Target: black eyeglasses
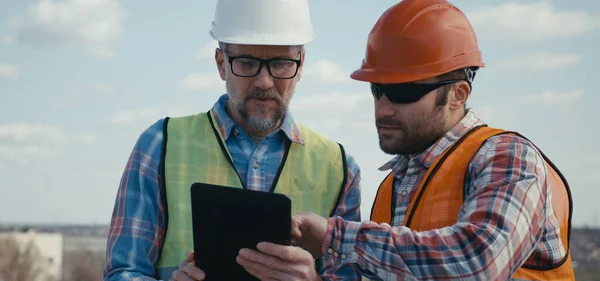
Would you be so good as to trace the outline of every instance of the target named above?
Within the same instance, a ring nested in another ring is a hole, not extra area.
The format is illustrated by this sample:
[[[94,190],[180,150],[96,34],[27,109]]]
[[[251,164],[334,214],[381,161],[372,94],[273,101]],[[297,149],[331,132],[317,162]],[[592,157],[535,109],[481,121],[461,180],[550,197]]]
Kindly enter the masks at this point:
[[[384,94],[391,103],[402,103],[404,104],[417,102],[424,96],[436,89],[445,85],[451,84],[463,80],[449,80],[439,82],[423,84],[413,83],[407,83],[389,84],[371,83],[371,92],[375,99],[379,100]]]
[[[228,56],[228,60],[233,74],[240,77],[254,77],[259,73],[264,65],[266,65],[268,71],[271,76],[277,79],[289,79],[294,78],[297,74],[301,61],[300,59],[277,58],[267,59],[262,59],[246,56]]]

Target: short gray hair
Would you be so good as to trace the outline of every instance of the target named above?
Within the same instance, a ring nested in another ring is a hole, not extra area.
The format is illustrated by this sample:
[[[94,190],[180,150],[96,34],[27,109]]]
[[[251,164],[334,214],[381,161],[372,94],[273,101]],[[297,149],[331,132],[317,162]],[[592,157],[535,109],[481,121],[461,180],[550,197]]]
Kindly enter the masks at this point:
[[[228,44],[228,43],[223,42],[219,41],[218,44],[219,48],[223,51],[226,52],[227,50],[226,51]]]
[[[224,42],[219,41],[218,43],[219,49],[220,49],[225,52],[227,52],[227,48],[229,44]],[[297,47],[299,52],[300,51],[304,50],[304,45],[295,45],[296,49]]]

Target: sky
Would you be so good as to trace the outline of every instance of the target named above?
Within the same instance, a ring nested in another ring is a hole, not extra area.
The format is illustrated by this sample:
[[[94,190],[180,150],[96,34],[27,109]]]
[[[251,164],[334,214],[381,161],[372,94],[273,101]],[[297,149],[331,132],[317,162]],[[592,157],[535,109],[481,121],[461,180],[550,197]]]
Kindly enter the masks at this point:
[[[70,0],[0,0],[0,189],[0,223],[109,223],[121,174],[136,140],[145,129],[160,118],[206,112],[225,91],[224,83],[218,76],[214,60],[215,43],[208,34],[217,0],[179,1],[177,6],[164,1]],[[559,167],[570,183],[574,201],[574,226],[600,225],[600,156],[597,106],[600,101],[592,82],[598,75],[600,40],[600,2],[589,0],[561,1],[479,1],[455,0],[454,4],[464,11],[475,28],[486,65],[478,74],[468,104],[488,125],[517,131],[529,138]],[[360,165],[362,178],[362,217],[368,219],[377,187],[386,174],[377,169],[392,157],[379,149],[374,120],[373,100],[367,83],[350,80],[349,74],[359,67],[364,55],[368,33],[381,14],[397,1],[310,0],[310,9],[316,37],[307,47],[305,68],[290,107],[295,120],[342,144]]]

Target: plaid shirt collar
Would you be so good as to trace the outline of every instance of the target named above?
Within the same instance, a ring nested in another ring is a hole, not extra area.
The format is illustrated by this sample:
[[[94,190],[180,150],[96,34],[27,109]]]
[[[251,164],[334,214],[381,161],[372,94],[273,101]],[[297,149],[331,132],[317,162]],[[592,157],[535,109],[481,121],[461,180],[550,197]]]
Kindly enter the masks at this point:
[[[223,94],[214,105],[211,109],[212,113],[215,118],[219,128],[225,140],[227,140],[231,135],[231,131],[237,126],[241,131],[241,127],[235,123],[235,122],[230,116],[227,111],[226,106],[229,98],[228,94]],[[299,144],[304,145],[303,139],[300,133],[298,128],[293,120],[291,112],[287,110],[280,127],[275,131],[270,134],[278,133],[280,131],[284,132],[284,133],[290,141],[295,142]]]
[[[472,109],[469,109],[466,114],[457,125],[456,125],[441,138],[426,150],[414,158],[415,163],[423,166],[429,168],[432,164],[442,153],[459,139],[472,128],[479,125],[484,124],[484,122],[474,113]],[[410,160],[407,156],[401,155],[396,155],[394,158],[379,168],[380,171],[390,170],[391,169],[394,176],[401,175],[407,168]]]

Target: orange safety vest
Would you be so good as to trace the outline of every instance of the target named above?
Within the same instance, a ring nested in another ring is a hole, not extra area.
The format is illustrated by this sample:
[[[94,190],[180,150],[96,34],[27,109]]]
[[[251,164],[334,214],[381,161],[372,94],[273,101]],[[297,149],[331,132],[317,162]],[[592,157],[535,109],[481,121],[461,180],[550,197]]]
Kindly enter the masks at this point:
[[[416,195],[412,198],[404,218],[403,225],[417,231],[425,231],[450,226],[456,223],[460,210],[465,199],[464,188],[464,180],[468,165],[475,154],[489,137],[504,134],[513,134],[524,137],[517,133],[489,127],[484,125],[473,128],[435,160],[427,172],[424,179],[416,191]],[[572,212],[572,202],[571,193],[567,181],[553,163],[538,149],[544,159],[548,172],[548,179],[552,192],[552,206],[560,226],[561,239],[566,249],[566,254],[562,261],[556,264],[541,266],[532,266],[524,265],[511,277],[527,280],[575,280],[569,248]],[[391,224],[393,212],[392,200],[393,196],[394,176],[390,173],[381,184],[378,190],[371,213],[371,221]]]

